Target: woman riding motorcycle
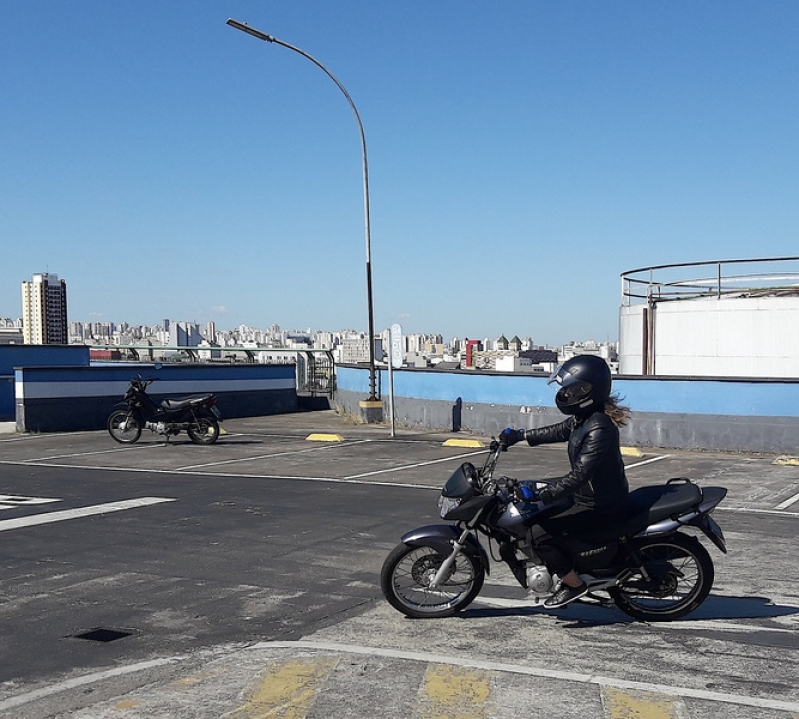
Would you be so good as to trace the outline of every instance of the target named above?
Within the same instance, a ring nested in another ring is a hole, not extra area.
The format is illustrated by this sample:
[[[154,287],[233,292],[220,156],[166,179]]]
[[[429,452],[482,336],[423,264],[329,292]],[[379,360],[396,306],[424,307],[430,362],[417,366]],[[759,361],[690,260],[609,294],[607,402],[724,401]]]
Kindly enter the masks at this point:
[[[564,510],[546,520],[534,529],[532,539],[538,553],[549,569],[561,579],[561,586],[543,605],[549,609],[563,606],[587,593],[587,587],[574,570],[574,559],[568,551],[558,544],[557,537],[566,534],[587,539],[618,524],[627,512],[629,489],[620,450],[619,427],[627,423],[629,409],[618,404],[618,397],[611,394],[611,372],[603,358],[591,355],[578,355],[559,366],[550,378],[548,383],[556,382],[560,386],[555,399],[557,408],[569,417],[561,423],[530,430],[507,428],[500,434],[500,441],[508,447],[524,440],[530,445],[568,441],[568,452],[571,468],[568,474],[541,490],[535,490],[524,484],[520,488],[523,500],[540,501],[547,505],[562,504]]]

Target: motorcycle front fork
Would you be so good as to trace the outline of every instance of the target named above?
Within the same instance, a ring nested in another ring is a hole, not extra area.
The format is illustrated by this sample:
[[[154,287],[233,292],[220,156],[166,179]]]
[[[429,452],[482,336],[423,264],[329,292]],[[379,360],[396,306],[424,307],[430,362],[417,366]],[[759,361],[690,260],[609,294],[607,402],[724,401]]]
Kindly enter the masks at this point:
[[[437,589],[448,579],[451,574],[451,570],[458,556],[464,548],[469,535],[471,534],[471,530],[467,527],[462,533],[459,538],[453,541],[453,550],[442,563],[430,584],[429,589]]]

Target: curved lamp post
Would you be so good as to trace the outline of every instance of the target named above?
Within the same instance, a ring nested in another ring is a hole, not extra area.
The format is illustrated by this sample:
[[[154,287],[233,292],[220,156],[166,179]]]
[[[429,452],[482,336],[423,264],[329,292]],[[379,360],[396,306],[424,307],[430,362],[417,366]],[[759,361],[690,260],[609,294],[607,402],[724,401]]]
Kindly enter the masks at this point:
[[[360,133],[362,152],[364,207],[366,257],[366,270],[368,313],[370,388],[368,401],[376,401],[376,380],[372,289],[370,217],[368,171],[366,143],[364,130],[359,113],[350,95],[338,79],[321,63],[313,57],[299,48],[251,27],[246,24],[230,18],[225,23],[230,26],[266,42],[278,44],[299,54],[311,61],[324,72],[336,85],[346,98],[355,116]]]

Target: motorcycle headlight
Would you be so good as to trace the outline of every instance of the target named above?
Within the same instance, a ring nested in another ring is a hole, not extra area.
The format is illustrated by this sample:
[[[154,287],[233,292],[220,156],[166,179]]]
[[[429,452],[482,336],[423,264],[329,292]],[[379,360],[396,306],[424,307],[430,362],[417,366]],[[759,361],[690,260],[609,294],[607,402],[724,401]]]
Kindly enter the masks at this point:
[[[448,514],[459,506],[461,502],[461,498],[453,498],[441,496],[440,495],[438,503],[441,518],[445,518]]]

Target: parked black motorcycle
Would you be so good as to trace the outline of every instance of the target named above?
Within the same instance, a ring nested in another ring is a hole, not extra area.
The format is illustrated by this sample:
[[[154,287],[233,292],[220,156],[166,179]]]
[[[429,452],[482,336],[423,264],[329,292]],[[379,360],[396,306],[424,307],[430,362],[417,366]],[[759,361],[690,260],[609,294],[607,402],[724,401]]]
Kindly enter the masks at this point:
[[[220,433],[219,421],[220,413],[216,406],[217,398],[215,394],[208,394],[178,399],[164,399],[159,405],[147,394],[146,389],[156,378],[143,379],[139,376],[130,380],[130,385],[119,405],[127,405],[127,409],[116,410],[108,417],[107,428],[112,438],[121,443],[134,443],[139,439],[144,428],[165,436],[167,440],[185,430],[192,441],[199,444],[211,444],[217,441]]]
[[[439,500],[440,516],[457,524],[425,526],[404,534],[402,541],[387,557],[381,570],[381,589],[389,604],[409,617],[446,617],[468,606],[477,596],[490,569],[489,556],[477,538],[479,532],[487,537],[490,551],[495,541],[501,561],[505,561],[533,604],[541,603],[557,589],[557,579],[548,571],[530,543],[528,529],[542,519],[563,510],[563,506],[545,506],[541,503],[518,500],[518,480],[492,477],[503,445],[493,441],[487,459],[479,472],[471,463],[463,463],[446,482]],[[711,557],[696,537],[680,530],[689,527],[700,529],[720,551],[727,553],[722,530],[709,515],[728,493],[723,487],[699,487],[688,479],[670,479],[666,484],[639,488],[630,493],[632,509],[627,520],[608,534],[591,543],[572,537],[558,538],[576,557],[576,569],[590,589],[578,602],[617,607],[629,615],[642,621],[663,621],[681,618],[701,605],[711,591],[715,571]]]

